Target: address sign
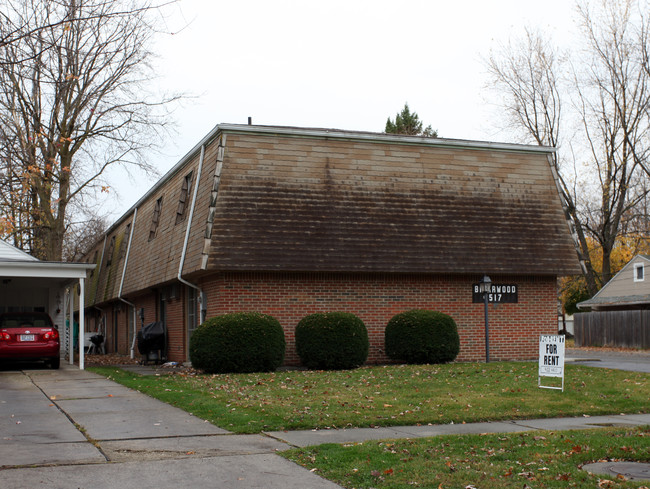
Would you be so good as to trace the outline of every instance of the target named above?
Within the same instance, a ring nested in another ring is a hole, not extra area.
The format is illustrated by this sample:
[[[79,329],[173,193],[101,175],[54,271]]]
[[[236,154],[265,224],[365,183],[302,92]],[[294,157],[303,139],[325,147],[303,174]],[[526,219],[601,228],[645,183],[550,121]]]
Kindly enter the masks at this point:
[[[488,294],[488,303],[518,303],[518,286],[514,284],[492,284],[490,292]],[[483,294],[479,292],[479,284],[472,284],[473,298],[473,303],[480,303],[484,302]]]

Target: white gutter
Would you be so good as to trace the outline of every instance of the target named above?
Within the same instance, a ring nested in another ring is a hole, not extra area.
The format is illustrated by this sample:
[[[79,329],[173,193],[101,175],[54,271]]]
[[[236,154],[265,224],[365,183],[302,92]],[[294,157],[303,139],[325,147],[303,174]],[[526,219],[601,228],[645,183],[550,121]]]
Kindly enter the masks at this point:
[[[78,263],[45,262],[39,261],[0,261],[0,276],[23,277],[53,278],[68,279],[72,279],[85,278],[88,271],[92,270],[96,267],[94,264]]]
[[[182,278],[182,272],[187,251],[187,249],[193,216],[197,199],[198,191],[205,153],[205,144],[201,146],[201,150],[199,164],[197,171],[196,183],[194,185],[192,202],[189,214],[183,246],[182,252],[180,260],[177,278],[180,282],[198,291],[201,305],[200,316],[200,323],[204,323],[207,307],[207,299],[202,289],[198,286]]]
[[[136,222],[138,207],[135,207],[131,227],[123,269],[121,279],[118,295],[119,300],[132,307],[133,313],[133,338],[130,350],[130,358],[134,360],[134,352],[136,340],[137,328],[136,305],[122,298],[122,294],[126,271],[130,255],[130,250]]]

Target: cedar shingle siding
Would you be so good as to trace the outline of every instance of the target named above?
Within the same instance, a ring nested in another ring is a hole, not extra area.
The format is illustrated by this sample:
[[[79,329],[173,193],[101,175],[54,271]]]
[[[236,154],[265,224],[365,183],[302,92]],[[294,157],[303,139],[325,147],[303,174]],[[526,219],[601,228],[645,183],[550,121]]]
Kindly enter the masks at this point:
[[[495,334],[502,335],[502,358],[529,357],[535,352],[535,335],[540,332],[551,333],[555,328],[555,277],[579,272],[575,251],[550,167],[548,148],[327,130],[221,125],[210,133],[107,232],[107,236],[87,256],[104,256],[90,283],[86,305],[108,311],[120,295],[146,311],[145,323],[158,319],[163,287],[176,283],[180,293],[166,303],[170,359],[185,361],[187,349],[185,288],[177,279],[188,223],[189,233],[182,277],[201,287],[205,293],[208,317],[243,307],[280,315],[292,349],[291,334],[299,317],[315,310],[362,310],[362,303],[318,296],[318,290],[335,290],[340,277],[356,276],[374,291],[368,295],[370,302],[384,296],[381,315],[368,316],[373,361],[382,361],[383,328],[391,315],[408,307],[458,307],[462,359],[479,359],[481,312],[471,304],[471,284],[486,272],[504,283],[519,280],[525,284],[545,283],[540,300],[523,289],[521,304],[501,307],[495,321]],[[387,276],[398,282],[397,289],[410,290],[414,275],[418,284],[442,281],[441,288],[418,287],[419,292],[407,301],[379,292]],[[510,349],[513,324],[521,325],[528,320],[526,347],[517,354]],[[128,245],[129,223],[134,231],[129,254],[121,250]],[[444,290],[444,301],[423,291]],[[115,238],[110,266],[105,254]],[[314,280],[322,281],[322,286],[302,288]],[[266,286],[278,280],[277,295]],[[232,284],[223,281],[225,276],[238,277]],[[197,201],[193,204],[194,186],[198,186]],[[263,298],[251,290],[264,290]],[[299,290],[297,297],[286,291]]]

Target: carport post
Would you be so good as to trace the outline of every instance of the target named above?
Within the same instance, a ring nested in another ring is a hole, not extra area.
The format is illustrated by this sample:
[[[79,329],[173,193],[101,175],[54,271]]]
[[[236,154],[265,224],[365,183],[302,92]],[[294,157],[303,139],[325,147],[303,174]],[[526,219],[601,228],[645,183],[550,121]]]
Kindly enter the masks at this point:
[[[79,370],[85,370],[84,361],[84,348],[85,340],[84,336],[85,324],[85,278],[79,278],[79,286],[80,290],[79,303]]]
[[[73,356],[74,354],[74,337],[73,322],[71,317],[68,317],[69,313],[72,309],[71,304],[69,309],[68,309],[70,297],[70,292],[69,287],[66,287],[64,291],[63,308],[63,324],[66,325],[67,323],[68,345],[68,349],[69,363],[71,366],[74,362]]]

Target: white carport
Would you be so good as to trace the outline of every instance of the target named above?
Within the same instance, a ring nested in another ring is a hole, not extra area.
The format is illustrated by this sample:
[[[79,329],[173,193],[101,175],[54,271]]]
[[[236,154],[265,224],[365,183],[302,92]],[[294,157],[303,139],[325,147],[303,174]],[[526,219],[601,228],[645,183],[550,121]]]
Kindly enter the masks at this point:
[[[48,312],[59,329],[66,328],[66,319],[70,318],[67,326],[69,358],[71,365],[74,361],[73,342],[73,300],[73,287],[78,284],[78,290],[79,318],[79,368],[84,370],[84,323],[85,281],[88,271],[96,268],[94,264],[79,263],[47,262],[41,261],[1,240],[0,241],[0,312],[41,310]]]

